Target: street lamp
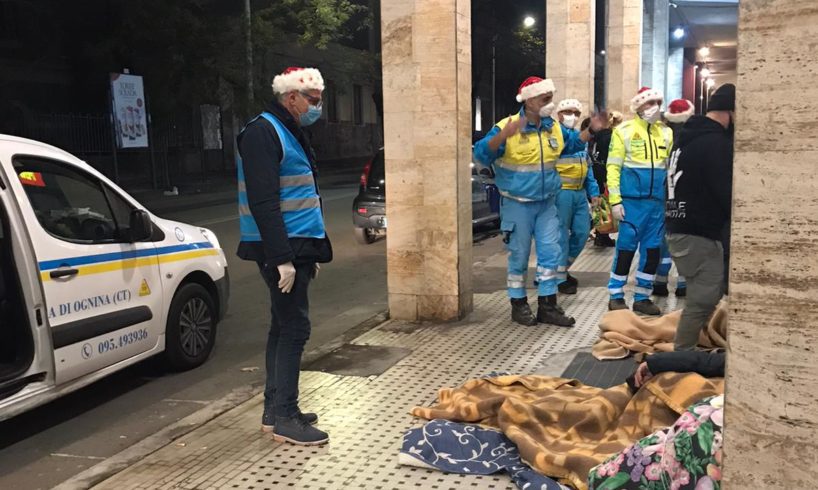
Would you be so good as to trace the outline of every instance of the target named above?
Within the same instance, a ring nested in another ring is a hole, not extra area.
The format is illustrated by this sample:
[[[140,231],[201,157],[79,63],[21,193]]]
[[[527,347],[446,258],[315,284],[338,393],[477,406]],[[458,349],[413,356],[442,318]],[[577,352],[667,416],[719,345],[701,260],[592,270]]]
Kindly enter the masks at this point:
[[[496,112],[496,48],[497,34],[492,35],[492,79],[491,83],[492,87],[492,121],[497,121]],[[528,29],[532,28],[536,23],[536,19],[532,16],[528,15],[523,20],[523,26]]]
[[[685,29],[681,26],[676,28],[673,32],[673,36],[676,40],[680,40],[685,37],[686,33]]]

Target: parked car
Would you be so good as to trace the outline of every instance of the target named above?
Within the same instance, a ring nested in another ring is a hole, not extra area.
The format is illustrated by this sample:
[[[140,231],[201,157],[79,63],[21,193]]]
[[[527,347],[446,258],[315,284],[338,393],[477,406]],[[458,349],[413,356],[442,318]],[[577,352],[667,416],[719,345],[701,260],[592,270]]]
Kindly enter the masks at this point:
[[[95,169],[69,153],[42,143],[0,134],[0,421],[76,390],[149,357],[162,354],[168,367],[179,370],[195,368],[205,362],[214,346],[218,322],[224,317],[230,290],[226,258],[215,234],[206,228],[159,218]]]
[[[385,234],[387,229],[386,204],[386,183],[384,157],[384,151],[382,147],[364,168],[360,181],[359,193],[353,203],[353,220],[355,237],[358,242],[364,244],[372,243]],[[500,216],[499,211],[499,194],[494,183],[494,175],[490,169],[483,168],[479,170],[475,164],[471,164],[472,170],[472,226],[475,227],[492,224],[499,227]]]

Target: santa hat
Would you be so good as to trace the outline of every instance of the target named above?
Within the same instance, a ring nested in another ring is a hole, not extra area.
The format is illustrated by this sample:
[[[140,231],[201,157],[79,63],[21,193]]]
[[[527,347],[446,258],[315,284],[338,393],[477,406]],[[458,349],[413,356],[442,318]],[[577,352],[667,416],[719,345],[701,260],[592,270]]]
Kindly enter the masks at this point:
[[[557,107],[557,113],[567,110],[574,109],[582,113],[582,104],[578,100],[574,99],[565,99],[560,101]]]
[[[685,99],[675,99],[668,105],[668,109],[663,116],[671,123],[683,123],[693,115],[695,111],[694,105],[689,101]]]
[[[289,67],[282,73],[274,78],[272,85],[274,94],[285,94],[294,91],[303,91],[316,90],[323,91],[325,87],[323,78],[319,70],[314,68]]]
[[[647,87],[642,87],[637,94],[631,101],[630,106],[631,111],[635,113],[637,112],[639,107],[650,101],[657,101],[661,104],[663,97],[662,93],[658,90]]]
[[[522,102],[530,98],[549,93],[554,93],[555,89],[554,82],[550,79],[544,79],[532,76],[526,79],[520,86],[516,98],[517,102]]]

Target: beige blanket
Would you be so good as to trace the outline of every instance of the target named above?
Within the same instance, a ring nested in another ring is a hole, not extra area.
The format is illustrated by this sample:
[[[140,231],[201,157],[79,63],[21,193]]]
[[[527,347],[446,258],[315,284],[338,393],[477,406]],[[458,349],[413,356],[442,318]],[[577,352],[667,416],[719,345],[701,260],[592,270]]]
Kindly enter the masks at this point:
[[[576,380],[538,376],[502,376],[494,378],[469,380],[460,388],[439,390],[439,405],[432,407],[415,407],[411,414],[428,419],[444,419],[468,423],[475,423],[498,428],[516,444],[523,459],[537,471],[583,490],[587,489],[588,472],[607,458],[657,430],[672,425],[686,407],[709,396],[723,393],[723,379],[707,379],[692,373],[664,373],[654,377],[632,397],[626,384],[604,389],[584,385]]]
[[[656,352],[668,352],[674,350],[674,337],[681,315],[681,309],[660,317],[652,318],[641,317],[629,310],[619,310],[606,313],[600,321],[600,337],[593,348],[593,356],[599,360],[620,359],[627,357],[632,353],[650,354]],[[704,349],[726,348],[727,303],[721,302],[700,336],[699,345]]]

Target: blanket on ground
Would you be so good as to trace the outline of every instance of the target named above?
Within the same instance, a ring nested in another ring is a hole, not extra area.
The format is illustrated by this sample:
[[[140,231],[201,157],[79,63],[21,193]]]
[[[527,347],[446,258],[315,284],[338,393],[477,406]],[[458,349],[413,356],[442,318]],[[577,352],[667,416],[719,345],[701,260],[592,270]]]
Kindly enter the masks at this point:
[[[582,490],[586,490],[589,471],[608,457],[657,430],[672,425],[688,406],[707,397],[723,393],[723,380],[707,379],[696,374],[664,373],[653,378],[633,396],[625,384],[606,389],[586,386],[575,380],[538,376],[503,376],[469,381],[459,388],[439,390],[439,405],[432,407],[414,407],[412,414],[429,420],[440,419],[479,424],[498,428],[517,446],[523,461],[541,473]]]
[[[599,360],[620,359],[627,357],[633,352],[647,354],[673,351],[675,334],[681,315],[681,309],[657,318],[641,317],[629,310],[608,311],[600,321],[600,337],[593,347],[592,355]],[[705,349],[726,348],[727,304],[721,301],[707,326],[700,335],[699,345]]]

